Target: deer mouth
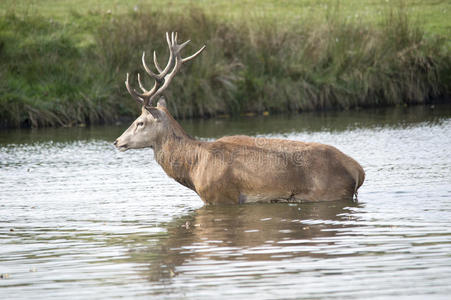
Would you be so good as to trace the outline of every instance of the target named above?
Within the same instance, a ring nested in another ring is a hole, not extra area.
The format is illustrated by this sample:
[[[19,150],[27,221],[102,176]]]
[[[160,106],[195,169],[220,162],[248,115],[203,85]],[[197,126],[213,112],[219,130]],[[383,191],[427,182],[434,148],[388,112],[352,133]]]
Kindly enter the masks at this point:
[[[116,147],[119,151],[123,152],[129,149],[128,145],[126,144],[122,144],[124,145],[116,145]]]
[[[113,144],[118,150],[123,152],[124,151],[128,150],[129,148],[127,143],[121,144],[119,144],[119,139],[116,139]]]

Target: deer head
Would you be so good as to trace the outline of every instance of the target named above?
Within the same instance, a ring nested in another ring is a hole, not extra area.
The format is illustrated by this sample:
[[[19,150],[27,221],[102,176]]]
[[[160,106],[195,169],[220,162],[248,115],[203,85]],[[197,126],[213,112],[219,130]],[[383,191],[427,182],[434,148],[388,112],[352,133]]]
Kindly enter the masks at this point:
[[[127,89],[130,94],[142,107],[142,113],[131,125],[114,143],[117,148],[122,151],[133,149],[149,147],[153,147],[157,144],[170,132],[170,128],[173,118],[166,109],[165,102],[160,100],[156,106],[154,102],[158,99],[169,85],[175,75],[184,63],[196,57],[205,49],[205,45],[192,55],[182,59],[180,52],[190,41],[189,40],[181,44],[177,43],[177,33],[172,32],[170,37],[166,32],[166,38],[169,50],[169,58],[166,67],[163,69],[159,66],[155,50],[153,53],[153,58],[158,74],[154,73],[147,65],[145,61],[145,52],[143,52],[142,61],[145,70],[155,81],[154,86],[149,90],[145,89],[141,81],[140,74],[138,74],[138,80],[139,86],[142,91],[142,94],[129,86],[129,74],[127,73],[125,84]]]

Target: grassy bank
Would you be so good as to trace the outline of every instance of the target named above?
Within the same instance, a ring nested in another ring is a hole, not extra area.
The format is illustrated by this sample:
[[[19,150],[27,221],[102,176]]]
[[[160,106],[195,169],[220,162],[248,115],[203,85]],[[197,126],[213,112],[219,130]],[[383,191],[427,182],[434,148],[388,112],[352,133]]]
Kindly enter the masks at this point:
[[[340,5],[340,1],[300,2],[306,5],[296,13],[286,2],[264,1],[262,7],[273,5],[273,9],[254,10],[246,16],[219,0],[210,6],[187,3],[167,8],[159,0],[151,7],[139,2],[139,6],[115,5],[98,8],[84,9],[89,5],[82,1],[66,2],[79,5],[70,9],[58,10],[58,5],[45,7],[47,0],[31,5],[5,5],[0,23],[0,126],[63,126],[114,121],[121,117],[136,117],[137,108],[123,85],[126,72],[143,72],[140,61],[141,52],[156,49],[162,62],[166,60],[165,31],[177,30],[181,37],[192,40],[192,47],[186,50],[187,54],[206,43],[207,51],[193,62],[183,67],[166,94],[171,112],[178,117],[210,116],[224,114],[301,111],[323,109],[349,109],[359,107],[424,103],[451,95],[451,63],[449,42],[446,38],[447,24],[441,26],[422,23],[418,16],[400,2],[390,6],[375,6],[372,15],[366,10],[356,11],[351,15],[349,6]]]

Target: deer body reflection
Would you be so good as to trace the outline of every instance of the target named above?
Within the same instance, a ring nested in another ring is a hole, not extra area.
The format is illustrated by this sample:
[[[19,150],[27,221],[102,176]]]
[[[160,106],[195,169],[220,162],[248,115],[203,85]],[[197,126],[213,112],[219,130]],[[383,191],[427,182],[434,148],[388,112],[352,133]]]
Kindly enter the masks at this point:
[[[154,51],[154,61],[158,74],[153,73],[146,64],[144,53],[142,59],[146,72],[156,80],[151,91],[144,88],[138,74],[138,80],[142,93],[138,92],[130,87],[128,73],[126,83],[127,90],[142,106],[142,113],[132,124],[114,143],[120,151],[149,147],[153,148],[156,160],[170,177],[196,192],[206,204],[227,203],[328,201],[352,198],[363,183],[365,174],[362,167],[353,159],[332,146],[322,144],[278,139],[255,138],[246,136],[234,136],[224,137],[213,142],[199,141],[189,136],[171,115],[167,109],[164,100],[154,104],[168,86],[183,63],[187,62],[201,53],[205,46],[190,57],[182,58],[180,52],[189,43],[177,44],[177,34],[166,34],[170,55],[167,65],[163,70],[159,65]]]
[[[167,230],[166,234],[158,238],[158,242],[141,250],[131,251],[131,261],[136,262],[148,263],[150,270],[142,275],[153,281],[164,281],[184,272],[182,267],[190,270],[198,268],[202,271],[203,265],[195,262],[209,262],[208,266],[226,267],[233,268],[233,261],[241,262],[241,266],[248,262],[251,269],[256,267],[255,261],[264,261],[265,265],[275,267],[270,261],[280,261],[304,256],[324,259],[343,256],[338,252],[334,253],[340,245],[340,241],[334,239],[337,233],[346,230],[351,230],[355,221],[354,211],[359,209],[360,204],[348,201],[290,204],[281,203],[275,204],[228,206],[205,206],[185,216],[177,218],[165,226]],[[235,270],[230,270],[229,275],[236,270],[238,276],[241,269]],[[228,264],[222,264],[225,260]]]

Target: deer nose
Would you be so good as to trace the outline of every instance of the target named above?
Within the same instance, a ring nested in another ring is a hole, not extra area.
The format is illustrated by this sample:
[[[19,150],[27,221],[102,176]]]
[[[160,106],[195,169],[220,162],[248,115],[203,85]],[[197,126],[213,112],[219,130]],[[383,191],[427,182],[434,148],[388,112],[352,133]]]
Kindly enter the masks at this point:
[[[113,144],[115,145],[113,146],[116,146],[118,142],[118,140],[115,140]]]

